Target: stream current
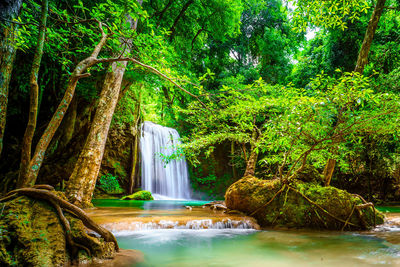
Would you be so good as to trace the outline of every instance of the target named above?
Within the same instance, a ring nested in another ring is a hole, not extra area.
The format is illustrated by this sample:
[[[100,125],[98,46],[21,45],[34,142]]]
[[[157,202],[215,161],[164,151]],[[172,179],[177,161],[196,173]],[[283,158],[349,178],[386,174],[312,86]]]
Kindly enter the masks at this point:
[[[205,202],[197,201],[147,201],[94,200],[94,204],[98,208],[89,211],[89,215],[97,222],[113,232],[116,236],[121,249],[136,249],[142,251],[146,261],[138,266],[279,266],[338,266],[342,267],[351,266],[400,266],[400,208],[379,208],[387,214],[388,222],[381,226],[369,232],[342,232],[291,230],[255,230],[256,224],[250,219],[236,215],[226,215],[219,212],[201,208]],[[190,210],[184,206],[196,206]]]

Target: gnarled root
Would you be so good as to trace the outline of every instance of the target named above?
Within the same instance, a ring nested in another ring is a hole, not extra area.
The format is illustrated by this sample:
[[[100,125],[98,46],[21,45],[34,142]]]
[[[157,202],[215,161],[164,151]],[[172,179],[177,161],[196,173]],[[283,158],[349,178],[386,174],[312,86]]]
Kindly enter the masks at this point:
[[[96,223],[89,217],[86,214],[83,210],[63,199],[51,191],[55,191],[53,187],[49,185],[36,185],[31,188],[23,188],[10,191],[4,198],[0,199],[0,202],[4,202],[14,198],[20,195],[24,195],[36,199],[46,200],[52,204],[56,211],[65,231],[66,241],[69,247],[71,248],[72,258],[76,258],[79,248],[85,250],[89,256],[91,256],[91,252],[89,248],[73,240],[71,233],[71,227],[69,222],[64,215],[63,210],[65,210],[81,220],[85,227],[97,233],[107,242],[114,242],[116,251],[119,250],[118,244],[113,234],[106,229]]]

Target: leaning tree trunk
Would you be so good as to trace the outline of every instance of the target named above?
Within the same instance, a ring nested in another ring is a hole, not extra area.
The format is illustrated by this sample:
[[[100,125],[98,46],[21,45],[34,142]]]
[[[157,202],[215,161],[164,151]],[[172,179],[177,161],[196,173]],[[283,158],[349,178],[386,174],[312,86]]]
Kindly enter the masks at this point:
[[[0,73],[0,157],[2,152],[7,110],[9,85],[16,53],[15,40],[15,32],[17,29],[17,25],[10,22],[19,15],[22,3],[22,0],[8,0],[0,3]]]
[[[383,12],[386,0],[378,0],[375,7],[367,28],[363,42],[358,57],[355,69],[355,72],[360,72],[358,73],[362,74],[366,65],[368,61],[368,56],[373,39],[375,33],[380,19]]]
[[[67,184],[66,190],[66,194],[70,201],[76,205],[83,207],[88,207],[92,206],[91,202],[102,160],[105,146],[110,126],[114,112],[116,106],[119,98],[123,78],[127,65],[127,61],[122,62],[114,62],[111,67],[111,71],[107,72],[99,100],[99,103],[88,135],[86,141]],[[137,25],[137,21],[133,21],[128,15],[127,21],[131,24],[131,29],[136,29]],[[124,47],[124,56],[130,55],[130,47]]]
[[[91,76],[85,71],[90,67],[101,62],[97,57],[104,45],[108,37],[108,35],[102,30],[102,24],[98,22],[102,35],[101,39],[94,49],[91,55],[87,58],[79,62],[70,76],[64,96],[45,130],[36,146],[34,154],[29,163],[27,174],[17,183],[22,187],[30,187],[34,185],[36,181],[42,162],[43,162],[45,153],[68,108],[72,99],[78,82],[81,78]]]
[[[76,205],[83,207],[91,206],[91,201],[97,178],[100,168],[109,129],[120,91],[122,79],[128,62],[112,63],[112,71],[108,72],[106,75],[102,91],[99,99],[99,103],[85,144],[76,163],[72,174],[67,184],[66,190],[66,194],[70,201]]]
[[[375,7],[367,28],[361,48],[359,52],[357,61],[356,66],[354,71],[363,74],[365,66],[368,62],[368,56],[373,39],[375,33],[381,16],[383,12],[386,0],[378,0]],[[324,171],[324,177],[325,185],[329,187],[336,164],[336,159],[328,159]]]
[[[19,176],[18,182],[21,183],[28,172],[29,161],[31,160],[32,143],[37,122],[39,93],[38,75],[42,58],[46,32],[46,28],[48,12],[48,0],[43,0],[42,5],[41,17],[37,42],[30,75],[30,96],[29,117],[27,126],[24,135],[22,143],[21,160]],[[19,183],[17,186],[21,186]]]

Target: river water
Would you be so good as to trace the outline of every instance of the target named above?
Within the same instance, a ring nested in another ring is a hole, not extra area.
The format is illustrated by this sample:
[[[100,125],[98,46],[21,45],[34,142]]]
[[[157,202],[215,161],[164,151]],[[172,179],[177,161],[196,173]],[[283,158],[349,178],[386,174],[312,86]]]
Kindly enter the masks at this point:
[[[148,201],[95,200],[94,204],[99,208],[89,211],[89,215],[96,221],[115,233],[121,249],[135,249],[140,250],[144,253],[146,261],[139,266],[325,266],[400,266],[400,208],[380,208],[387,213],[390,222],[369,232],[340,232],[292,230],[260,230],[250,229],[256,227],[253,221],[239,216],[225,215],[220,212],[198,207],[190,209],[184,206],[199,206],[205,203],[196,201]]]

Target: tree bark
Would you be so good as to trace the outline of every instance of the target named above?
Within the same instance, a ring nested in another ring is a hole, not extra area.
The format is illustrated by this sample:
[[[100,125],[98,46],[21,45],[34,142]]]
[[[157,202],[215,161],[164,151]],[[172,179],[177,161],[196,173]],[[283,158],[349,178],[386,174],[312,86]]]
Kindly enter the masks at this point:
[[[134,127],[133,132],[134,137],[132,141],[132,145],[131,164],[131,170],[129,179],[129,183],[128,194],[132,194],[133,192],[134,187],[137,186],[136,181],[138,170],[139,149],[140,125],[141,102],[141,96],[140,94],[137,100],[135,111],[135,116],[136,118]]]
[[[15,41],[15,32],[17,29],[17,25],[9,22],[18,16],[22,5],[22,0],[8,0],[0,3],[0,157],[3,148],[3,144],[7,112],[8,98],[9,85],[14,62],[16,54]]]
[[[42,2],[41,19],[39,28],[38,39],[36,44],[36,48],[34,56],[30,76],[30,106],[28,123],[26,129],[22,142],[21,161],[19,175],[19,179],[20,183],[26,175],[28,171],[29,162],[31,159],[32,143],[37,122],[38,108],[39,92],[38,77],[41,61],[43,54],[43,50],[46,32],[46,28],[48,12],[48,0],[43,0]]]
[[[250,154],[249,159],[248,159],[245,172],[243,176],[245,177],[248,176],[254,176],[255,174],[256,165],[258,157],[258,152],[254,151],[256,150],[254,149],[253,148]]]
[[[334,159],[328,159],[323,172],[324,178],[325,186],[329,186],[332,178],[336,163],[336,160]]]
[[[66,194],[70,201],[76,205],[83,207],[91,207],[91,201],[102,159],[109,129],[120,91],[122,79],[128,62],[112,63],[112,71],[107,73],[99,100],[99,103],[87,138],[84,146],[76,163],[72,174],[67,184],[66,190]]]
[[[87,58],[79,62],[70,76],[64,96],[54,114],[36,146],[34,154],[29,163],[28,170],[26,176],[21,178],[18,182],[18,187],[30,187],[34,185],[42,163],[44,158],[45,153],[68,108],[74,95],[77,84],[80,79],[91,75],[85,72],[88,68],[100,62],[97,57],[104,45],[108,37],[109,36],[103,32],[102,25],[99,21],[99,27],[101,31],[102,35],[101,39],[94,49],[91,55]]]
[[[358,57],[355,69],[355,72],[360,72],[358,73],[363,74],[365,66],[368,62],[368,56],[373,39],[375,33],[381,16],[383,12],[386,0],[378,0],[375,7],[367,28],[361,48]]]
[[[368,56],[373,39],[375,33],[381,16],[383,12],[386,0],[378,0],[368,25],[360,51],[358,55],[358,60],[357,58],[356,66],[354,71],[363,74],[365,66],[368,62]],[[328,159],[324,171],[324,176],[325,186],[329,186],[331,181],[334,170],[336,164],[336,160],[332,159]]]
[[[92,207],[91,202],[102,160],[109,129],[116,105],[118,101],[124,74],[127,66],[127,61],[117,62],[112,63],[111,70],[106,75],[96,111],[87,139],[73,170],[66,187],[66,194],[70,201],[76,205],[82,207]],[[136,29],[137,22],[128,17],[127,19],[130,24],[132,29]],[[129,46],[124,49],[124,56],[127,56],[130,52]]]

